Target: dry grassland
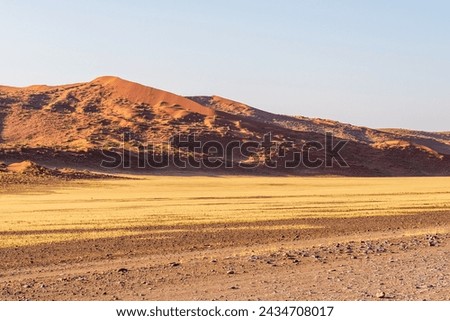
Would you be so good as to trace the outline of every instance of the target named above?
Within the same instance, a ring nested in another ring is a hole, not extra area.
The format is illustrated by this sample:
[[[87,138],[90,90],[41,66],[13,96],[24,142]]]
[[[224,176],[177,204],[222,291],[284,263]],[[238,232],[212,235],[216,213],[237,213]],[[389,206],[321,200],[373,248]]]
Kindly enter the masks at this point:
[[[318,178],[288,177],[140,177],[136,180],[116,180],[72,182],[65,187],[43,187],[17,193],[0,193],[1,210],[0,215],[0,247],[4,248],[83,239],[92,239],[139,234],[139,228],[159,226],[152,233],[167,232],[166,226],[179,226],[172,232],[179,232],[185,226],[198,224],[258,221],[321,217],[358,217],[444,211],[450,209],[450,177],[404,178],[350,178],[322,177]],[[304,229],[315,228],[319,226],[299,225],[290,228]],[[444,233],[449,231],[430,231]]]

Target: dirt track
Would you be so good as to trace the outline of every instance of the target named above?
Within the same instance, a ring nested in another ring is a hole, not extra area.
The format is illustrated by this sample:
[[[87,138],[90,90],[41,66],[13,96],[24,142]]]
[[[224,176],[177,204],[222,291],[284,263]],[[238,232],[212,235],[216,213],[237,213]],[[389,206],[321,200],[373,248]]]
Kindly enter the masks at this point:
[[[164,226],[165,231],[156,234],[151,231],[162,227],[139,228],[140,234],[115,238],[64,242],[52,244],[0,249],[0,300],[380,300],[450,300],[450,240],[448,232],[450,225],[450,212],[440,212],[392,216],[327,219],[299,219],[246,223],[228,223],[191,226],[177,232],[177,226]],[[323,228],[299,230],[285,228],[301,224],[316,225]],[[385,298],[377,298],[382,291]]]

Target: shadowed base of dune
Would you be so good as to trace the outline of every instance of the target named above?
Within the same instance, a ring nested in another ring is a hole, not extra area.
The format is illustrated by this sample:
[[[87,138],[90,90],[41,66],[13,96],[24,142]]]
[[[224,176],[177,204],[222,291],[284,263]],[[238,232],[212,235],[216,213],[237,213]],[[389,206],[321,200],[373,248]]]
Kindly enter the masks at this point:
[[[21,186],[46,185],[54,184],[60,182],[64,182],[76,180],[103,179],[115,178],[115,176],[111,175],[95,173],[85,170],[77,170],[69,168],[55,168],[51,169],[28,160],[22,162],[7,164],[0,162],[0,190],[13,190],[20,189]]]

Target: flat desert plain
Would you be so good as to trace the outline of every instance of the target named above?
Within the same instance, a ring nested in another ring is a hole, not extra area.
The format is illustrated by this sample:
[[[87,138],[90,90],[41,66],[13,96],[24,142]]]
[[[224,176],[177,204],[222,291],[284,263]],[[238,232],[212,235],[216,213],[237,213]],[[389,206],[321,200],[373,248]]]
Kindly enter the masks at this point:
[[[190,176],[135,176],[127,179],[87,180],[41,185],[24,185],[10,186],[0,194],[0,300],[450,300],[450,177],[399,178],[288,177]]]

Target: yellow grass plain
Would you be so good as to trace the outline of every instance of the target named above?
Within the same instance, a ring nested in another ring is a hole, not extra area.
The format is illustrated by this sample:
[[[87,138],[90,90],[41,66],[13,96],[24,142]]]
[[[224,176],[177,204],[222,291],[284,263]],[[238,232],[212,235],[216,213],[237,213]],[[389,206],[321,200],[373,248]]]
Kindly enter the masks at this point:
[[[139,227],[158,226],[152,233],[165,232],[165,226],[175,226],[181,231],[185,225],[231,222],[248,222],[315,217],[344,217],[386,215],[446,211],[450,210],[450,177],[401,178],[285,177],[205,177],[148,176],[129,179],[71,182],[67,186],[37,187],[17,193],[0,193],[0,248],[85,239],[91,239],[140,234]],[[309,228],[318,226],[299,225],[295,228]]]

